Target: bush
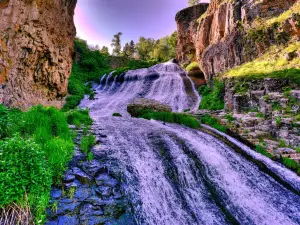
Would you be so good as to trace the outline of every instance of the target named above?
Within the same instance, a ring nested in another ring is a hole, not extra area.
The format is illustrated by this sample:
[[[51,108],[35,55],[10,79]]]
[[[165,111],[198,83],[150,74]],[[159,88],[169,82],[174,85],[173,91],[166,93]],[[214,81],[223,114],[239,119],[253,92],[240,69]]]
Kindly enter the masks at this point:
[[[201,103],[200,104],[199,109],[218,110],[224,109],[224,97],[225,87],[223,82],[217,81],[215,79],[213,88],[211,88],[207,86],[202,86],[198,89],[199,93],[202,97]]]
[[[191,128],[199,128],[200,126],[199,122],[193,117],[185,114],[166,112],[155,112],[148,110],[145,110],[138,112],[138,118],[142,118],[150,120],[151,119],[158,120],[170,123],[175,123],[179,124],[184,125]]]
[[[40,196],[44,193],[50,191],[51,181],[51,175],[45,155],[40,146],[35,143],[32,139],[24,139],[18,135],[14,135],[13,137],[0,142],[0,207],[3,207],[14,202],[17,203],[27,194],[38,196]]]
[[[226,133],[227,129],[227,128],[221,125],[216,118],[212,117],[211,116],[207,114],[208,115],[201,116],[200,121],[201,123],[206,124],[222,132]]]

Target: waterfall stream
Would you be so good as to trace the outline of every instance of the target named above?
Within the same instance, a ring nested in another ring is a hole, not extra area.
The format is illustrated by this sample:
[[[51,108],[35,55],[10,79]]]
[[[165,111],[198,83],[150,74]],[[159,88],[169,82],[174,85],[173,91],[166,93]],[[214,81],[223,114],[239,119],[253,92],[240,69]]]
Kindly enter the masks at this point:
[[[130,210],[134,217],[133,224],[165,225],[220,224],[300,224],[300,198],[298,194],[290,190],[262,171],[253,163],[247,160],[228,146],[222,141],[206,133],[175,124],[166,124],[162,122],[131,118],[126,110],[127,105],[135,99],[140,97],[154,99],[171,106],[174,111],[181,112],[186,109],[197,110],[200,98],[194,88],[187,93],[183,80],[187,78],[185,73],[178,65],[171,63],[164,63],[149,68],[130,71],[123,75],[115,77],[111,74],[101,78],[99,86],[95,87],[97,93],[94,100],[84,99],[80,106],[89,109],[94,122],[92,129],[101,143],[93,151],[94,155],[103,156],[117,164],[122,177],[122,189],[131,205]],[[297,175],[280,165],[253,152],[264,163],[269,164],[271,169],[283,176],[296,190],[300,191],[300,181]],[[124,117],[112,117],[112,113],[119,113]],[[235,140],[242,149],[247,147]]]

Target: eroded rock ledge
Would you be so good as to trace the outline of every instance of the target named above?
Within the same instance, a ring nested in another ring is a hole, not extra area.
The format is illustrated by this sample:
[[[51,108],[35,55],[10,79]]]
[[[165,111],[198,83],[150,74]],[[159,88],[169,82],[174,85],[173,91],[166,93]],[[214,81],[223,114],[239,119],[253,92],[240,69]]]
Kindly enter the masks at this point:
[[[76,31],[73,20],[74,10],[78,0],[0,0],[0,30],[1,34],[0,39],[0,103],[8,106],[17,107],[24,109],[35,104],[52,105],[58,107],[62,106],[64,98],[67,93],[67,81],[71,71],[73,46],[73,39],[76,35]]]

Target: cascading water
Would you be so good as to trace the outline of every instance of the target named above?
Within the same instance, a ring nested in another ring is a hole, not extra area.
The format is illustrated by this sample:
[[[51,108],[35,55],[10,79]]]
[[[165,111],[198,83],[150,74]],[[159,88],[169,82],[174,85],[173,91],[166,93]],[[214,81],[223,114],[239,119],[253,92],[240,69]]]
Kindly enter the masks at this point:
[[[247,160],[221,141],[205,133],[178,125],[132,118],[127,113],[126,106],[136,98],[144,97],[156,100],[170,105],[174,111],[182,112],[186,109],[196,110],[200,100],[194,88],[188,95],[183,80],[185,73],[180,67],[172,63],[166,63],[154,66],[148,69],[142,69],[128,72],[124,75],[115,77],[111,74],[102,78],[99,86],[95,88],[97,92],[95,96],[96,100],[82,100],[81,107],[89,107],[94,120],[93,131],[101,142],[100,146],[94,150],[94,155],[104,155],[109,160],[117,162],[119,170],[123,178],[123,190],[131,203],[132,209],[136,224],[165,225],[216,224],[300,224],[300,181],[298,176],[280,165],[253,152],[256,157],[285,179],[292,186],[294,191],[286,187],[261,170],[253,163]],[[247,147],[235,140],[242,150],[248,151]],[[120,113],[124,117],[111,117],[114,112]]]

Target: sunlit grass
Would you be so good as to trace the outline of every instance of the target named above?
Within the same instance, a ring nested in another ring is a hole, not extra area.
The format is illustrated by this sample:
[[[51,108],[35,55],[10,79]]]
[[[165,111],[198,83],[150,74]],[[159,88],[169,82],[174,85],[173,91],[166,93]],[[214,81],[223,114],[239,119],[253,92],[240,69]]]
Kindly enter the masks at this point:
[[[267,77],[274,78],[289,78],[293,79],[300,80],[300,69],[296,69],[300,67],[300,58],[296,56],[291,60],[289,62],[286,56],[288,53],[292,53],[300,49],[300,43],[292,43],[287,46],[274,46],[270,48],[268,52],[253,61],[246,63],[227,71],[220,76],[225,77],[234,77],[239,78],[243,77],[250,78],[263,78]]]

